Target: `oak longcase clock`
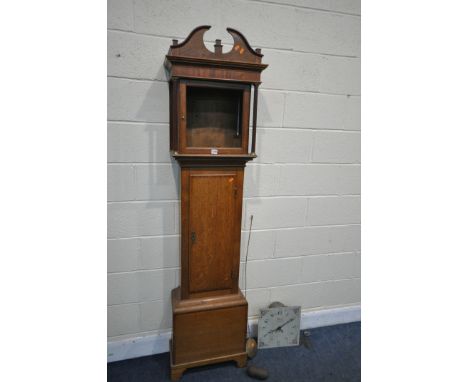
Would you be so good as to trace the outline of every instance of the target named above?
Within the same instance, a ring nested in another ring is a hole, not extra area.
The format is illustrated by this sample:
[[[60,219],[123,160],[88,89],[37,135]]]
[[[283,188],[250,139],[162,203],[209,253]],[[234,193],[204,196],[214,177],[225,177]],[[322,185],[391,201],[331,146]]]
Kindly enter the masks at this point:
[[[213,53],[205,47],[203,36],[210,26],[200,26],[192,31],[183,42],[173,41],[166,58],[165,64],[169,78],[170,114],[170,147],[172,156],[178,161],[181,169],[181,271],[180,286],[172,291],[173,333],[170,346],[171,358],[171,380],[178,380],[187,368],[219,362],[234,360],[240,368],[245,366],[247,357],[245,349],[247,318],[247,301],[238,287],[239,274],[243,181],[245,164],[256,157],[255,148],[257,103],[260,74],[268,66],[262,63],[262,55],[260,49],[253,50],[243,35],[234,29],[227,29],[233,38],[233,46],[224,53],[220,40],[216,40]],[[253,128],[249,129],[251,115]]]

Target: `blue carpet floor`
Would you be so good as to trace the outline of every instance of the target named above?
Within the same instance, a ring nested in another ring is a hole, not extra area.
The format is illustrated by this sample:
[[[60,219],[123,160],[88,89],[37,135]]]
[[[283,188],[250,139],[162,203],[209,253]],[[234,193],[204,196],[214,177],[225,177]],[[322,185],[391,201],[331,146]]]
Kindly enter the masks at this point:
[[[248,363],[267,368],[269,373],[268,382],[304,382],[308,381],[327,382],[355,382],[360,381],[360,354],[361,350],[360,337],[361,326],[359,321],[354,323],[311,329],[302,346],[259,350],[256,357]],[[170,381],[169,372],[169,353],[110,363],[108,365],[108,382],[149,382]],[[256,381],[246,375],[246,368],[237,368],[233,361],[220,364],[201,367],[187,370],[180,381],[185,382],[213,382]]]

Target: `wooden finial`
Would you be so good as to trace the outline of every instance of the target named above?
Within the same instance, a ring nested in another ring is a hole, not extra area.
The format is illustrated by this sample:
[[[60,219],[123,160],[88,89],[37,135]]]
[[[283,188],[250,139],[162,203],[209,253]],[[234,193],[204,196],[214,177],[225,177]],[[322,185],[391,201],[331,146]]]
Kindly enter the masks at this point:
[[[215,54],[222,54],[222,47],[221,40],[219,39],[214,40],[216,41],[214,46],[215,48]]]

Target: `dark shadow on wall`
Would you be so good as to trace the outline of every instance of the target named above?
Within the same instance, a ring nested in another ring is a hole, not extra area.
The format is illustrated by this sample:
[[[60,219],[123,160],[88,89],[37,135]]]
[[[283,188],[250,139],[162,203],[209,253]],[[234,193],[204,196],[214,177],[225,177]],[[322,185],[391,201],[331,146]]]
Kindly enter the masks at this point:
[[[135,173],[135,177],[139,176],[143,179],[135,179],[144,190],[140,199],[144,205],[144,212],[137,216],[138,226],[146,229],[142,236],[154,236],[161,239],[162,245],[157,245],[150,255],[162,257],[157,263],[162,271],[162,279],[163,291],[160,292],[163,312],[160,320],[152,323],[151,330],[169,330],[172,326],[172,312],[170,308],[170,294],[172,289],[178,285],[179,270],[174,267],[174,256],[180,256],[178,246],[172,245],[174,235],[179,235],[179,205],[178,200],[180,199],[179,170],[178,165],[169,153],[169,110],[166,111],[166,117],[157,119],[149,111],[158,108],[158,97],[161,92],[161,81],[156,81],[151,84],[136,116],[137,120],[145,124],[145,136],[148,147],[148,155],[141,167]],[[162,59],[157,72],[157,78],[161,77],[165,70]],[[169,86],[165,84],[167,88],[167,97],[169,97]],[[146,225],[155,223],[154,229]],[[166,235],[169,235],[169,239],[165,239]],[[174,194],[174,183],[176,190]]]

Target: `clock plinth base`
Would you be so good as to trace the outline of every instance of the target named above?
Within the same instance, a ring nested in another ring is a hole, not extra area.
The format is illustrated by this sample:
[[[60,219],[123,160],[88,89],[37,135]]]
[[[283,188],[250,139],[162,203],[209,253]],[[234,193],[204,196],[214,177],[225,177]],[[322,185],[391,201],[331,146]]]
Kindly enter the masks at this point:
[[[241,292],[226,295],[180,300],[180,287],[172,290],[173,330],[173,335],[170,346],[171,358],[171,380],[178,380],[186,369],[193,367],[229,361],[235,361],[238,367],[245,367],[247,359],[247,354],[245,350],[247,315],[247,301]]]
[[[170,376],[172,381],[178,381],[182,376],[185,371],[190,368],[195,367],[224,362],[231,361],[236,362],[236,366],[240,368],[246,367],[247,363],[247,353],[243,353],[227,355],[188,363],[174,365],[172,358],[172,340],[170,344],[171,364],[171,374]]]

